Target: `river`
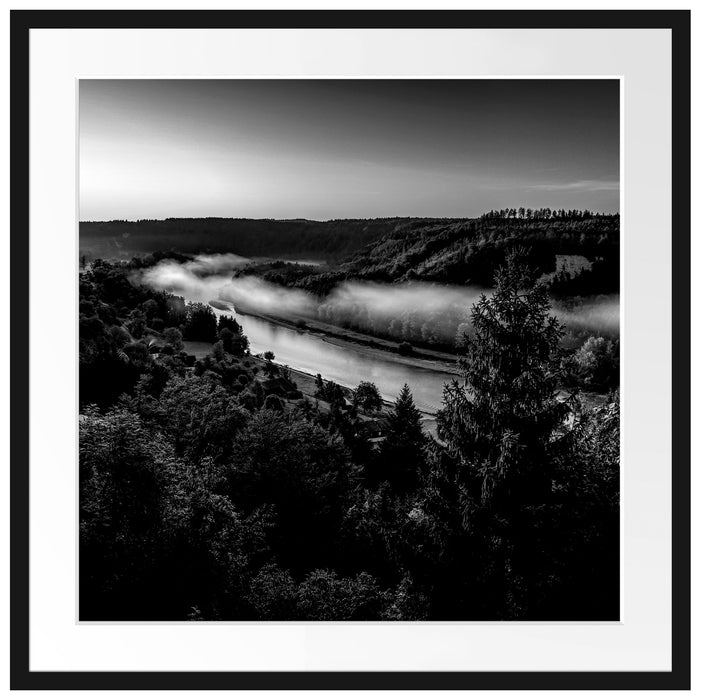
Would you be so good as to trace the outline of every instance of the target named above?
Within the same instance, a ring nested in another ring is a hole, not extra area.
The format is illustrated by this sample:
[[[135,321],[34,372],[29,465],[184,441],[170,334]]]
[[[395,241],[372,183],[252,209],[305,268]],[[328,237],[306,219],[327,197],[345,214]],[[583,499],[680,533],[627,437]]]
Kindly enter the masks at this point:
[[[322,335],[283,327],[261,318],[237,313],[237,318],[250,342],[250,350],[254,354],[270,350],[275,354],[276,362],[309,374],[318,374],[343,386],[353,388],[362,380],[375,382],[384,400],[394,401],[404,383],[409,385],[418,408],[426,413],[433,414],[440,408],[443,385],[458,376],[444,371],[413,366],[396,360],[393,354],[379,351],[371,352],[363,346],[357,347],[352,343],[340,345],[329,342]],[[213,309],[217,315],[234,314],[218,309]]]

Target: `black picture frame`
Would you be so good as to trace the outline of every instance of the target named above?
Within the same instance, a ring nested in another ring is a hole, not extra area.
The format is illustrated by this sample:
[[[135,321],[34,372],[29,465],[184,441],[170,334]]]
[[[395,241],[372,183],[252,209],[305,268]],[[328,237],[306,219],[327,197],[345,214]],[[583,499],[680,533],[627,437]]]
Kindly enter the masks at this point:
[[[690,685],[690,163],[690,11],[385,11],[328,10],[322,11],[196,11],[29,10],[11,12],[11,438],[11,689],[21,690],[101,690],[289,689],[508,690],[647,690],[688,689]],[[672,320],[672,406],[672,671],[666,672],[260,672],[31,672],[29,665],[29,305],[29,41],[32,28],[209,28],[234,28],[352,27],[362,28],[666,28],[672,31],[672,232]]]

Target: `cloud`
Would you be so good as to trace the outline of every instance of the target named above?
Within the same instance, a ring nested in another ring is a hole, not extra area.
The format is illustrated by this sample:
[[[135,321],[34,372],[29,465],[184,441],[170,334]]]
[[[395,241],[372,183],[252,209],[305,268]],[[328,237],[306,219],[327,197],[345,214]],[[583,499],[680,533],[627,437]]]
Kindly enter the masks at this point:
[[[526,186],[527,189],[542,191],[586,191],[590,192],[607,191],[619,191],[621,183],[617,180],[579,180],[579,181],[559,183],[546,183]]]

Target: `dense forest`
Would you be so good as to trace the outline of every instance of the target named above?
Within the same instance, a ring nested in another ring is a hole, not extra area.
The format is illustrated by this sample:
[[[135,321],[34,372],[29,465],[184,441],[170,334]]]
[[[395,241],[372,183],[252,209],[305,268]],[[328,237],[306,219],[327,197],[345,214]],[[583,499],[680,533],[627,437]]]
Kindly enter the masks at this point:
[[[399,221],[392,229],[361,247],[338,264],[320,272],[305,265],[264,262],[244,270],[241,274],[263,274],[264,278],[282,284],[296,286],[318,294],[326,293],[344,279],[361,279],[395,283],[420,280],[449,284],[491,287],[495,273],[509,251],[519,246],[526,250],[528,264],[547,276],[550,293],[558,298],[619,293],[620,276],[619,215],[597,215],[590,212],[554,212],[544,210],[545,216],[515,217],[485,215],[479,219],[430,221],[416,220]],[[570,267],[573,256],[583,259],[576,270]]]
[[[319,377],[314,400],[303,394],[271,353],[255,357],[235,317],[216,316],[211,308],[137,283],[135,273],[154,261],[89,262],[80,273],[80,614],[81,620],[616,620],[619,616],[619,393],[611,390],[601,407],[586,409],[577,388],[600,380],[606,388],[618,386],[613,350],[597,337],[568,356],[560,344],[565,330],[551,313],[550,285],[558,276],[543,278],[556,254],[580,255],[592,262],[583,284],[607,294],[607,278],[594,264],[618,265],[618,220],[609,216],[538,217],[499,212],[473,221],[400,221],[359,223],[354,246],[342,239],[330,247],[349,258],[338,268],[324,272],[390,281],[430,279],[491,286],[467,312],[472,329],[459,359],[462,380],[446,385],[436,438],[424,431],[409,387],[401,387],[395,404],[384,410],[375,385],[363,381],[353,393]],[[287,284],[318,285],[310,270]],[[197,358],[190,350],[194,343],[207,344],[208,352]],[[532,246],[524,255],[513,250],[517,244]],[[146,237],[144,246],[169,248]]]
[[[190,219],[171,218],[163,220],[80,222],[80,251],[89,258],[125,259],[159,250],[174,251],[184,254],[205,252],[220,253],[235,253],[243,256],[262,257],[281,256],[300,257],[309,256],[317,260],[338,260],[395,228],[402,219],[337,220],[322,222],[303,219],[280,220],[270,219],[236,219],[214,218]]]

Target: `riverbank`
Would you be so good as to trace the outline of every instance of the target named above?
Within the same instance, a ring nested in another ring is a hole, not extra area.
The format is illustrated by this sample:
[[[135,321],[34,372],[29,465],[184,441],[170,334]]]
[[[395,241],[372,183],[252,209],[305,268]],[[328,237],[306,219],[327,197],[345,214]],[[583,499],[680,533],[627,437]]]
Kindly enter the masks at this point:
[[[315,375],[274,361],[275,366],[285,368],[289,372],[291,379],[306,398],[313,402],[317,402],[326,412],[329,408],[328,403],[316,397],[317,386]],[[184,348],[187,353],[193,355],[198,359],[202,359],[212,352],[213,343],[194,341],[184,341]],[[437,424],[435,414],[419,408],[421,415],[421,421],[424,428],[428,433],[435,437]],[[268,361],[254,355],[249,355],[248,359],[263,372]],[[383,417],[392,410],[394,403],[390,400],[382,398],[383,407],[379,417]],[[355,387],[345,383],[339,384],[351,392]],[[373,419],[379,416],[370,415],[363,418]]]
[[[316,402],[327,411],[329,407],[328,403],[316,397],[317,385],[315,376],[309,373],[286,366],[291,379],[296,385],[297,389],[307,398],[313,402]],[[427,432],[436,438],[436,428],[437,424],[435,414],[427,412],[420,409],[422,425]],[[383,409],[376,415],[360,414],[363,419],[374,419],[386,416],[393,408],[395,402],[382,398]],[[251,360],[263,370],[267,361],[252,355]],[[339,385],[351,392],[356,387],[349,385],[341,384]],[[285,367],[275,362],[273,363],[281,367]]]

